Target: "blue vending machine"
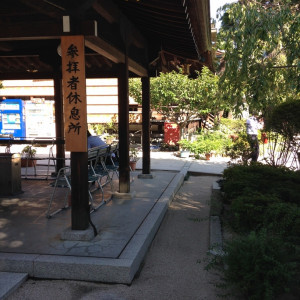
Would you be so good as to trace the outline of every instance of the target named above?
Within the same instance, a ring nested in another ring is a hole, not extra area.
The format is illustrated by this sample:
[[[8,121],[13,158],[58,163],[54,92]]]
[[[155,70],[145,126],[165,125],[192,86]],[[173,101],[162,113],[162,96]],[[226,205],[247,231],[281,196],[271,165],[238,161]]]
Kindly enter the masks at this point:
[[[19,99],[5,99],[0,102],[0,135],[12,135],[16,139],[21,139],[26,137],[25,114],[24,115],[25,109],[23,100]]]

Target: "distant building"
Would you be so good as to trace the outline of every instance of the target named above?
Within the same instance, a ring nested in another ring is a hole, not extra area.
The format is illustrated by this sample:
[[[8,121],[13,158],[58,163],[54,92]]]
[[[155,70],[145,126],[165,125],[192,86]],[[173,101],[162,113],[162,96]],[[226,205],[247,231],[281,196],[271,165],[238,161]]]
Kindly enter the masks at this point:
[[[117,79],[87,79],[87,111],[88,115],[87,117],[88,123],[105,123],[111,121],[111,118],[118,114],[118,94]],[[0,89],[0,97],[21,99],[26,101],[30,100],[34,102],[42,102],[46,100],[54,101],[54,84],[52,80],[2,80],[3,89]],[[137,106],[137,103],[131,101],[131,104]]]
[[[111,79],[87,79],[87,120],[89,124],[103,124],[111,122],[118,122],[118,81],[115,77]],[[40,111],[47,111],[49,115],[48,120],[52,120],[53,124],[47,124],[53,127],[52,132],[54,136],[54,125],[55,121],[54,114],[54,82],[51,80],[2,80],[3,89],[0,89],[0,99],[22,99],[28,104],[32,104],[27,106],[28,108],[36,104]],[[137,132],[136,137],[137,135],[136,141],[140,141],[141,137],[142,111],[141,106],[130,97],[129,102],[129,128],[131,133]],[[163,126],[164,122],[161,116],[154,113],[151,128],[152,137],[160,139],[163,137]],[[30,120],[26,123],[30,124],[30,128],[34,128],[32,123],[36,120],[38,120],[38,116],[35,116],[34,120]],[[49,109],[49,104],[53,103],[52,108],[52,113]],[[32,132],[32,130],[27,130],[27,132]],[[45,105],[45,109],[41,108]],[[37,134],[32,133],[33,136]],[[40,118],[42,113],[40,113]]]

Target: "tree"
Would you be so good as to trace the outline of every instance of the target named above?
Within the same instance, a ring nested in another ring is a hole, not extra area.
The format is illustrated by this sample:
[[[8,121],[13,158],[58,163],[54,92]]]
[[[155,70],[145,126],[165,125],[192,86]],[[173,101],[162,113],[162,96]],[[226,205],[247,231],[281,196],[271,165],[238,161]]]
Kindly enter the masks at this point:
[[[223,6],[218,12],[224,11],[221,28],[218,37],[218,45],[219,49],[225,50],[225,68],[221,71],[220,88],[223,92],[223,99],[238,113],[243,109],[246,102],[252,110],[266,110],[270,107],[282,102],[289,98],[299,98],[300,92],[300,49],[299,45],[300,37],[300,16],[299,12],[300,6],[298,0],[275,0],[271,1],[255,0],[248,0]]]
[[[206,113],[218,111],[220,105],[218,101],[218,76],[214,75],[207,67],[204,67],[201,73],[196,79],[189,79],[188,76],[174,71],[169,73],[161,73],[159,77],[151,78],[150,83],[151,108],[155,110],[166,118],[170,122],[177,123],[182,130],[191,120],[204,117]],[[130,79],[129,86],[129,93],[140,105],[142,101],[141,86],[141,81],[136,79]]]

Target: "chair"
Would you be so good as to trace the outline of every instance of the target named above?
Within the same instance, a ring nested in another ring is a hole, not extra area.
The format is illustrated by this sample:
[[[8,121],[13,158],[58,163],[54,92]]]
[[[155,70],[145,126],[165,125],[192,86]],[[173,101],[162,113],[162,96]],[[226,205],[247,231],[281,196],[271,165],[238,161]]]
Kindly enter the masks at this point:
[[[118,169],[119,171],[119,167],[118,156],[119,158],[118,151],[119,151],[118,144],[113,145],[109,146],[109,154],[108,154],[105,162],[106,166],[107,169],[112,172],[111,180],[113,179],[113,175],[116,174],[119,179],[119,174]],[[117,159],[114,159],[115,158]]]
[[[105,163],[106,159],[109,154],[110,148],[108,147],[96,147],[98,148],[97,157],[96,159],[89,159],[90,166],[91,168],[91,172],[95,175],[99,177],[100,187],[103,192],[103,187],[107,185],[108,184],[110,184],[112,191],[112,178],[110,175],[111,170],[108,169]],[[105,182],[101,181],[105,178]],[[104,192],[102,195],[103,195],[104,198]]]
[[[54,189],[53,190],[46,214],[46,218],[50,218],[59,212],[69,207],[68,203],[68,196],[71,191],[71,167],[65,167],[60,169],[57,175],[56,179],[53,184]],[[96,210],[105,203],[104,198],[103,183],[101,185],[100,176],[94,172],[93,165],[98,158],[99,148],[93,148],[88,151],[88,181],[89,187],[88,191],[91,207],[91,212]],[[57,188],[67,188],[67,191],[64,197],[63,206],[52,213],[51,210],[55,196],[56,196]],[[101,188],[102,195],[102,199],[101,203],[96,206],[93,199],[92,192],[96,190],[92,190],[92,186],[97,183],[100,190]]]
[[[50,218],[59,212],[69,207],[67,203],[68,196],[71,190],[71,168],[69,167],[65,167],[60,169],[57,175],[57,177],[53,185],[54,189],[52,193],[51,199],[50,199],[46,215],[47,218]],[[52,204],[56,193],[56,189],[59,187],[66,188],[68,188],[64,198],[63,206],[55,211],[51,213]]]
[[[105,203],[104,196],[104,192],[103,188],[104,186],[101,182],[102,177],[104,177],[106,173],[96,173],[95,168],[99,159],[99,151],[101,150],[106,152],[107,151],[106,147],[95,147],[88,150],[88,182],[90,186],[89,189],[89,194],[91,201],[91,207],[92,211],[96,210]],[[94,205],[94,201],[91,193],[98,189],[100,189],[102,194],[102,200],[100,204],[96,206]],[[97,182],[98,188],[92,189],[93,185]]]
[[[25,178],[29,180],[28,173],[29,161],[31,160],[35,161],[40,160],[47,160],[47,169],[45,177],[46,181],[47,180],[49,176],[50,162],[52,160],[55,167],[55,158],[53,152],[53,148],[55,144],[55,140],[50,138],[45,138],[39,137],[41,138],[37,138],[33,139],[32,143],[33,144],[29,146],[29,151],[31,151],[32,147],[47,147],[47,144],[40,142],[44,141],[44,142],[49,140],[49,144],[51,145],[49,149],[48,156],[46,157],[42,157],[32,156],[34,157],[28,156],[26,157],[26,161]],[[37,164],[34,162],[32,165],[34,169],[34,175],[32,176],[36,177],[40,175],[37,174]]]

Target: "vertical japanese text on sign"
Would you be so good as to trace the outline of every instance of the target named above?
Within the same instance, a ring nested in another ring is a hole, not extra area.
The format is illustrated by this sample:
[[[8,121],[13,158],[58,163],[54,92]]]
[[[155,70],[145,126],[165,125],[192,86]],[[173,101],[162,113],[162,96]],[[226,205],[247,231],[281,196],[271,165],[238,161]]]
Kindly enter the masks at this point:
[[[84,43],[84,36],[61,36],[62,61],[63,89],[64,111],[65,134],[66,150],[73,152],[87,152],[87,117],[86,94],[85,62]]]

